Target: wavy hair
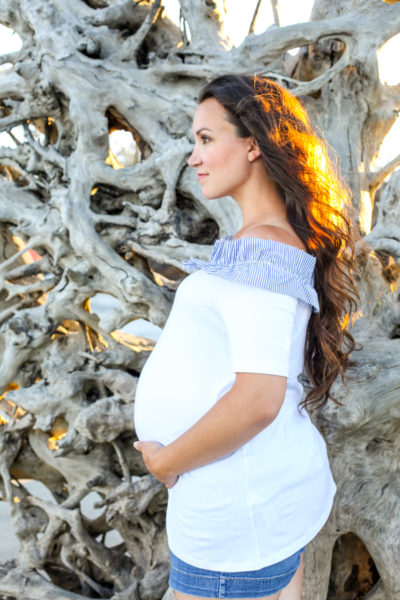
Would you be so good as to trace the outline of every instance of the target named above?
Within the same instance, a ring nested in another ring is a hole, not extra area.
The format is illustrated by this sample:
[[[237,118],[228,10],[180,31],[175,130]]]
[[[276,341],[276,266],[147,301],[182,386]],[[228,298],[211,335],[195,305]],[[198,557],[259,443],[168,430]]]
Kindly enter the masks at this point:
[[[264,76],[227,74],[216,78],[203,87],[198,98],[199,104],[208,98],[214,98],[225,108],[228,121],[234,125],[238,136],[242,138],[253,136],[258,143],[266,170],[274,182],[285,204],[289,222],[310,253],[316,258],[314,279],[320,305],[320,312],[311,314],[307,330],[305,354],[305,373],[311,384],[300,407],[317,404],[319,408],[330,399],[337,404],[342,405],[331,393],[331,386],[339,375],[345,383],[345,371],[351,365],[350,354],[355,348],[354,338],[347,329],[349,314],[357,309],[358,295],[353,282],[354,264],[354,236],[349,215],[351,194],[349,189],[342,179],[339,168],[329,156],[328,145],[311,125],[307,112],[296,97],[284,87]]]

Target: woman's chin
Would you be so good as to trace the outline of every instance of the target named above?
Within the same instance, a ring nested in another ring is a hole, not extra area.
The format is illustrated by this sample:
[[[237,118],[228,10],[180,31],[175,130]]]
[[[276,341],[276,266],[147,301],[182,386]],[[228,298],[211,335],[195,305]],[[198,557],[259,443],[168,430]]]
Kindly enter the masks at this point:
[[[211,200],[218,199],[227,195],[223,192],[213,191],[209,191],[203,188],[202,189],[202,193],[205,198]]]

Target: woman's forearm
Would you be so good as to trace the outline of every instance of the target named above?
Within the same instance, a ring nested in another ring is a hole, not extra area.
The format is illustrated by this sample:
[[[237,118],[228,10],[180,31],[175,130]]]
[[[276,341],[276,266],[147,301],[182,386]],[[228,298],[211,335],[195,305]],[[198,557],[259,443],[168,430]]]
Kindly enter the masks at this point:
[[[269,413],[265,410],[260,411],[260,401],[255,399],[241,387],[237,388],[234,387],[217,401],[213,407],[206,413],[189,429],[171,443],[160,450],[155,456],[154,468],[161,473],[175,474],[177,475],[206,464],[231,453],[246,443],[272,422],[277,414],[276,405],[280,406],[284,396],[281,380],[275,390],[270,388],[270,392],[276,392],[282,396],[282,400],[271,402],[271,409]]]

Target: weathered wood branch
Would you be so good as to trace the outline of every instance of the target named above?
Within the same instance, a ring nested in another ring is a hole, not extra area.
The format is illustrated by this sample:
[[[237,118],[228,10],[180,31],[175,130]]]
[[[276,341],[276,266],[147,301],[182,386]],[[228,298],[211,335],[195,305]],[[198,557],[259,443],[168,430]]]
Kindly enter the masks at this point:
[[[281,26],[280,22],[279,9],[279,0],[271,0],[271,5],[275,24],[279,27]]]
[[[373,2],[367,7],[363,4],[354,8],[347,13],[343,9],[343,14],[335,18],[314,21],[278,28],[269,29],[265,32],[256,36],[254,42],[246,38],[239,48],[245,48],[248,43],[251,47],[253,60],[257,61],[262,57],[272,59],[288,49],[314,44],[319,41],[320,37],[339,37],[343,36],[360,40],[365,38],[365,33],[376,29],[377,35],[371,43],[372,48],[379,48],[384,42],[395,34],[399,30],[400,17],[398,7],[385,5],[384,2],[377,3]],[[386,26],[390,19],[390,33]]]
[[[389,174],[393,172],[400,164],[400,154],[399,154],[385,165],[378,171],[370,174],[369,178],[369,182],[370,188],[372,192],[376,190],[383,182]]]
[[[223,9],[220,2],[216,1],[212,2],[198,2],[195,0],[179,0],[182,14],[184,19],[188,23],[191,35],[190,47],[197,50],[217,53],[222,50],[228,50],[230,46],[224,35],[222,30],[223,20],[222,15]]]

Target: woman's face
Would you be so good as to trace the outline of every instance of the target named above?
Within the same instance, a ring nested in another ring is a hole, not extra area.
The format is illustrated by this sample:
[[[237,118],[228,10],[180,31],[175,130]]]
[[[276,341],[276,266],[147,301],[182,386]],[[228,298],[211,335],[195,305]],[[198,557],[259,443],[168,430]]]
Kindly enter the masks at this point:
[[[204,196],[209,199],[218,198],[224,196],[230,196],[235,197],[245,184],[250,176],[252,157],[251,147],[253,147],[252,138],[240,138],[236,133],[236,129],[226,118],[227,114],[223,106],[214,98],[208,98],[198,106],[194,116],[193,129],[195,140],[195,147],[188,161],[189,166],[197,168],[197,177]]]

